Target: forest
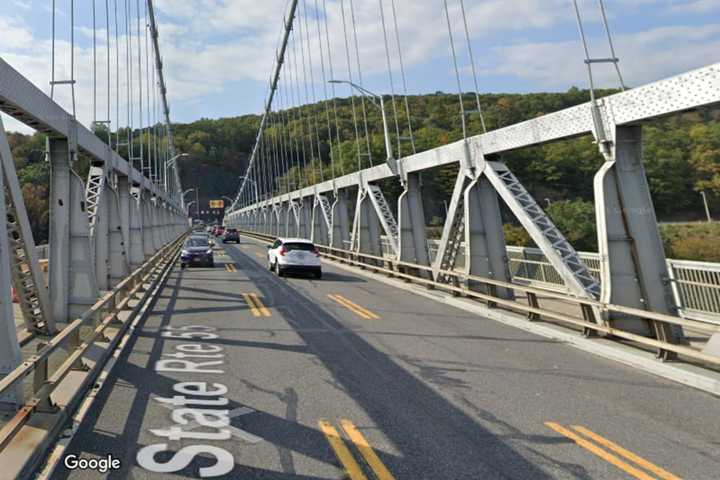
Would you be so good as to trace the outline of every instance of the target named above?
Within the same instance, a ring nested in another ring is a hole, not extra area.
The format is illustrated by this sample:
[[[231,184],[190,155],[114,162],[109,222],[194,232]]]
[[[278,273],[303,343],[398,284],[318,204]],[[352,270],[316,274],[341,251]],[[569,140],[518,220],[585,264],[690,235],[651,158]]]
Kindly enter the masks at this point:
[[[643,160],[668,257],[720,261],[720,228],[717,223],[702,223],[705,213],[700,192],[704,190],[711,211],[720,218],[720,112],[702,110],[649,123],[643,127],[644,143]],[[276,112],[269,118],[267,149],[286,140],[288,156],[295,162],[285,175],[271,179],[273,191],[281,192],[342,174],[384,162],[385,151],[380,112],[370,102],[354,97],[337,99]],[[579,250],[595,250],[596,244],[593,206],[593,176],[604,161],[590,136],[506,153],[502,158]],[[252,150],[260,120],[257,114],[230,118],[208,119],[173,126],[178,151],[189,153],[189,157],[180,161],[181,179],[185,188],[198,187],[202,206],[210,199],[234,196]],[[385,96],[394,153],[403,156],[462,139],[463,133],[458,95],[437,92],[433,94],[393,98]],[[479,95],[482,116],[476,106],[476,95],[468,93],[462,96],[467,136],[474,135],[494,129],[582,103],[589,99],[589,91],[573,88],[563,93],[499,94]],[[41,134],[27,135],[12,133],[9,139],[37,243],[47,241],[49,166],[45,159],[45,139]],[[457,169],[448,165],[423,174],[423,197],[425,201],[427,223],[435,232],[445,219],[444,200],[449,201]],[[507,211],[503,211],[508,244],[531,245],[530,240]],[[399,182],[384,180],[383,189],[392,202],[400,192]],[[366,136],[361,114],[363,106],[367,114],[368,132]],[[74,168],[81,176],[85,167],[82,158]],[[615,93],[608,89],[599,95]]]

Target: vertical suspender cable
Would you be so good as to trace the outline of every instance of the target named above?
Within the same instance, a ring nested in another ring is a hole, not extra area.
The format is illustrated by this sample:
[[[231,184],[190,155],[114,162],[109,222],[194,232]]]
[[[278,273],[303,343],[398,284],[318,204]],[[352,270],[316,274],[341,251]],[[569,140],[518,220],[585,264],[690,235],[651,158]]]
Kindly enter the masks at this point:
[[[93,129],[97,128],[96,127],[97,119],[97,45],[96,22],[96,0],[92,0],[92,12],[93,34],[92,44],[93,46]]]
[[[116,97],[116,137],[115,150],[119,155],[120,137],[120,59],[119,28],[118,17],[117,0],[113,0],[115,31],[115,59],[116,73],[115,77],[116,81],[115,89]]]
[[[71,0],[70,5],[71,29],[70,33],[71,43],[70,47],[71,59],[71,77],[70,81],[72,98],[73,118],[76,118],[76,104],[74,84],[75,80],[74,72],[75,70],[75,52],[74,37],[75,19],[74,0]]]
[[[620,83],[621,90],[625,91],[626,87],[624,80],[619,67],[619,63],[616,55],[613,41],[608,22],[603,0],[598,0],[597,2],[600,10],[603,23],[607,38],[612,59],[614,59],[613,63]]]
[[[335,84],[330,83],[335,125],[335,132],[337,148],[337,155],[332,155],[331,160],[333,167],[333,178],[335,178],[335,172],[334,167],[335,163],[339,163],[339,168],[341,175],[344,175],[344,167],[342,161],[342,154],[339,123],[337,111],[337,98],[335,90]],[[327,6],[325,0],[323,0],[323,11],[325,38],[328,61],[328,71],[331,79],[334,79],[334,75],[331,48],[330,47]],[[328,141],[332,152],[332,137],[329,130]],[[327,83],[323,72],[323,84],[325,88]],[[316,11],[318,11],[317,4],[316,0]],[[318,19],[318,28],[320,28],[319,23]],[[325,95],[327,99],[327,91]],[[322,41],[319,43],[322,45]]]
[[[480,100],[478,82],[474,58],[466,15],[464,4],[464,0],[459,0],[461,9],[464,27],[465,35],[471,67],[474,84],[476,103],[476,107],[480,117],[483,133],[487,132],[484,116]]]
[[[297,4],[297,0],[290,0],[290,5],[287,19],[285,23],[282,43],[275,63],[275,70],[272,77],[271,87],[265,105],[264,111],[257,138],[259,139],[265,124],[268,112],[271,108],[274,95],[284,58],[288,38],[292,29],[292,25],[294,20]],[[231,206],[231,211],[234,210],[239,199],[247,184],[246,179],[244,179],[241,185],[236,199]],[[256,141],[250,160],[248,169],[252,166],[256,154],[255,152],[258,141]]]
[[[292,37],[291,49],[292,51],[292,69],[290,69],[290,76],[291,82],[294,87],[295,88],[290,91],[298,96],[296,101],[293,95],[293,102],[295,106],[294,110],[296,119],[300,126],[300,149],[302,153],[302,168],[299,173],[305,177],[305,187],[309,184],[307,176],[307,153],[305,149],[305,136],[304,131],[303,114],[301,111],[301,99],[299,83],[299,79],[297,61],[297,53],[294,39],[296,37]]]
[[[447,24],[450,44],[456,79],[457,84],[460,107],[462,130],[464,139],[467,139],[467,134],[465,112],[463,101],[463,96],[461,83],[453,37],[448,5],[447,0],[443,0],[444,4],[444,8]]]
[[[140,0],[136,0],[136,10],[137,42],[138,64],[138,108],[139,116],[138,133],[140,148],[140,170],[144,176],[146,173],[146,169],[144,153],[143,128],[143,84],[142,61],[142,54],[143,50],[142,45],[140,23],[141,25]]]
[[[310,82],[313,106],[312,108],[313,114],[312,116],[314,129],[320,175],[320,181],[324,182],[324,169],[322,157],[320,141],[317,120],[317,110],[315,112],[317,100],[315,89],[315,85],[312,50],[310,40],[310,35],[308,26],[307,1],[303,0],[303,29],[305,36],[305,42],[307,47],[308,57],[308,64],[310,76]]]
[[[407,118],[409,134],[411,144],[413,153],[416,153],[416,149],[409,105],[407,85],[403,58],[398,24],[395,4],[395,0],[391,0],[391,4],[395,31],[395,37],[398,53],[399,64],[403,86],[405,110]]]
[[[402,158],[401,142],[401,138],[397,112],[397,108],[395,100],[395,94],[394,81],[392,71],[392,67],[386,26],[385,15],[383,5],[383,0],[378,0],[380,11],[381,22],[382,26],[384,43],[388,73],[391,91],[391,102],[393,111],[397,142],[397,154],[398,158]]]
[[[106,26],[106,52],[107,88],[107,115],[106,115],[108,135],[108,144],[112,149],[111,101],[111,60],[110,25],[110,21],[109,0],[105,0]]]
[[[321,72],[323,91],[325,113],[327,128],[327,136],[328,152],[330,157],[331,175],[332,179],[335,180],[335,155],[333,155],[332,146],[333,142],[330,119],[328,92],[327,89],[327,82],[323,44],[320,25],[320,21],[318,7],[318,0],[314,0],[315,12],[315,20],[317,31],[317,35],[321,68]]]
[[[354,42],[355,54],[358,73],[358,83],[360,87],[363,87],[362,69],[361,66],[359,50],[359,45],[355,15],[354,4],[353,0],[349,0]],[[361,97],[361,109],[363,118],[364,130],[368,159],[371,167],[374,165],[373,160],[370,142],[370,134],[368,125],[366,103],[364,94]]]
[[[351,93],[350,97],[353,120],[355,132],[355,136],[357,152],[357,171],[362,171],[361,160],[362,152],[361,152],[359,131],[357,121],[357,116],[354,98],[356,97],[354,91],[351,86]],[[350,56],[350,49],[348,40],[348,36],[344,4],[344,0],[340,0],[341,12],[344,36],[345,50],[348,75],[348,79],[351,83],[353,80]]]

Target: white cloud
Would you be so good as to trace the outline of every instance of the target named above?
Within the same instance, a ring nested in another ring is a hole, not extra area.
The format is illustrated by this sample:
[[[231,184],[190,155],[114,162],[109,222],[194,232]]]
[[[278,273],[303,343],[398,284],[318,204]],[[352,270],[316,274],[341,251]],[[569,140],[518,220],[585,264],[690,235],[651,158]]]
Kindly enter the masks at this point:
[[[720,12],[720,3],[716,0],[692,0],[677,4],[669,5],[666,11],[669,14],[703,14],[713,12]]]
[[[268,82],[282,24],[282,14],[287,6],[287,0],[156,0],[161,44],[171,106],[176,112],[179,106],[197,106],[206,96],[222,94],[230,104],[240,92],[229,92],[229,85],[245,81]],[[477,55],[483,74],[512,76],[541,89],[565,89],[571,85],[587,85],[582,52],[574,30],[574,15],[566,0],[465,0],[467,19],[476,54],[482,49],[489,49],[495,56]],[[637,85],[715,61],[720,40],[720,26],[711,25],[703,27],[669,26],[615,36],[622,69],[629,84]],[[448,36],[443,3],[433,0],[395,0],[405,66],[421,65],[449,55]],[[294,26],[295,56],[312,55],[317,94],[321,83],[320,46],[318,42],[315,5],[326,5],[334,74],[336,78],[348,78],[342,10],[344,5],[353,78],[358,78],[349,0],[299,0],[299,12],[303,17],[307,8],[310,49],[300,52],[299,34],[305,34],[305,21]],[[22,19],[25,8],[21,7],[11,16],[0,16],[0,29],[3,33],[0,55],[44,91],[49,91],[50,71],[50,48],[47,32],[34,33]],[[361,65],[365,76],[387,70],[385,48],[378,0],[353,0]],[[92,51],[87,40],[93,33],[86,25],[79,25],[77,37],[84,40],[75,52],[76,101],[79,119],[87,125],[92,118]],[[689,0],[681,3],[669,0],[608,0],[609,13],[634,11],[639,15],[648,10],[664,11],[675,9],[705,13],[717,7],[718,0]],[[466,68],[464,29],[458,1],[449,0],[451,22],[462,69]],[[383,0],[392,65],[397,70],[397,54],[390,0]],[[58,79],[69,78],[69,44],[58,40]],[[595,0],[581,0],[590,31],[598,31]],[[595,69],[600,85],[617,85],[610,65],[599,65]],[[104,30],[98,30],[98,64],[104,69],[106,55]],[[106,83],[104,74],[100,75],[99,118],[105,116]],[[58,87],[58,103],[70,109],[69,87]],[[561,28],[574,34],[565,41],[537,41],[533,39],[557,38]],[[119,89],[124,103],[126,86],[125,76],[121,75]],[[605,47],[605,39],[592,37],[593,47]],[[125,37],[120,35],[121,59],[124,63]],[[114,110],[116,86],[114,80],[110,90]],[[115,46],[113,33],[111,58],[114,73]],[[295,63],[292,48],[286,69]],[[69,19],[59,17],[59,22],[66,28]],[[198,116],[214,116],[198,108]],[[324,17],[320,17],[321,32],[324,37]],[[121,125],[126,117],[125,109],[121,109]],[[323,40],[327,76],[327,50]],[[26,5],[22,0],[12,0],[19,5]],[[257,100],[257,111],[261,108],[261,99]]]
[[[621,71],[627,84],[635,86],[650,82],[712,63],[720,49],[720,25],[701,27],[662,27],[638,33],[615,36]],[[508,47],[495,47],[494,51],[500,65],[486,69],[484,73],[518,76],[538,83],[543,87],[551,89],[564,89],[574,85],[587,86],[587,74],[584,62],[584,54],[578,42],[522,43]],[[597,86],[615,87],[619,85],[614,69],[611,64],[597,64],[592,67]],[[601,47],[606,47],[603,38],[594,38],[590,41],[596,48],[596,56],[608,57]]]

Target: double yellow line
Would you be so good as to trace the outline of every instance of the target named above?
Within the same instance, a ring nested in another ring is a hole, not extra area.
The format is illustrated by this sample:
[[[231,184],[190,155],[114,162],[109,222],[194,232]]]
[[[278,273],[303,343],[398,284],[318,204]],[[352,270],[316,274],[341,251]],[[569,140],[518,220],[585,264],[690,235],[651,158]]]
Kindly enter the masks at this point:
[[[243,293],[243,296],[246,302],[250,307],[252,315],[256,317],[261,317],[259,316],[268,317],[272,316],[269,309],[264,305],[256,293]]]
[[[237,272],[237,268],[235,264],[233,263],[229,263],[225,264],[226,271],[231,272]]]
[[[572,440],[578,445],[630,475],[640,480],[655,480],[659,478],[665,480],[680,480],[680,478],[641,457],[634,453],[627,450],[613,442],[582,426],[572,425],[571,427],[575,432],[554,422],[544,422],[547,427]],[[622,460],[618,456],[625,458],[637,466],[632,465]],[[650,472],[658,477],[650,475],[644,471]],[[607,451],[613,451],[617,456]]]
[[[347,446],[337,429],[329,422],[321,419],[318,423],[320,428],[334,452],[336,456],[341,463],[351,480],[367,480],[367,477]],[[352,422],[346,419],[341,419],[340,424],[342,430],[347,436],[360,453],[378,480],[394,480],[394,477],[374,451],[367,440]]]
[[[355,313],[362,318],[374,320],[380,318],[379,316],[367,309],[349,300],[341,295],[337,294],[328,294],[327,296],[331,299]]]

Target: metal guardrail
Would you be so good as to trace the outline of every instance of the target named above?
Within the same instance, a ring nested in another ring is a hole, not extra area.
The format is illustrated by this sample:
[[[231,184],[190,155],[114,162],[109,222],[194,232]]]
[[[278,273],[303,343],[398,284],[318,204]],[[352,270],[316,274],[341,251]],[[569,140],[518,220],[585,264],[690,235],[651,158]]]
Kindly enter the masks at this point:
[[[720,325],[720,263],[667,259],[667,263],[675,304],[681,317]],[[562,278],[540,249],[527,247],[507,246],[510,273],[513,279],[559,291],[566,291]],[[600,263],[599,254],[595,252],[578,252],[579,256],[593,276],[600,280]],[[438,240],[427,240],[428,256],[433,261],[437,252]],[[393,252],[389,241],[382,237],[383,256],[392,256]],[[464,265],[464,250],[461,246],[457,259],[457,265]]]
[[[530,321],[541,319],[581,327],[583,331],[601,333],[611,338],[628,340],[646,348],[653,348],[659,352],[670,352],[707,365],[720,366],[720,356],[704,352],[693,346],[670,343],[616,328],[605,323],[598,323],[579,317],[541,307],[539,302],[547,300],[558,300],[578,307],[583,310],[596,310],[602,313],[616,313],[636,317],[653,322],[659,322],[686,327],[710,336],[720,333],[720,327],[708,323],[635,308],[601,302],[585,298],[576,297],[547,287],[505,282],[466,274],[462,272],[441,270],[439,274],[457,279],[457,284],[438,282],[432,279],[432,267],[405,262],[384,256],[380,256],[316,245],[322,256],[332,260],[387,274],[416,283],[483,301],[491,308],[501,307],[513,311],[518,311],[526,313]],[[499,297],[496,293],[500,287],[527,297],[527,304]],[[271,240],[273,236],[242,231],[243,234],[263,240]],[[469,283],[473,283],[473,289],[467,287]]]
[[[0,394],[13,390],[22,392],[23,380],[32,375],[32,396],[0,430],[0,461],[5,469],[0,476],[28,477],[34,467],[30,459],[35,458],[46,448],[77,406],[87,390],[94,382],[105,363],[156,287],[167,275],[179,252],[185,233],[160,250],[113,289],[104,295],[89,309],[49,340],[38,344],[38,351],[0,381]],[[47,433],[42,441],[33,445],[27,445],[28,439],[21,441],[17,447],[22,453],[10,452],[18,435],[36,413],[44,413],[43,428]],[[69,390],[73,393],[61,409],[51,397],[64,382],[70,382],[62,388],[64,394]],[[64,360],[50,372],[49,359],[52,354],[65,354]],[[88,355],[89,351],[100,343],[106,343],[101,348],[102,354],[98,359]],[[89,369],[83,361],[91,358],[95,365]],[[81,378],[69,376],[73,372],[82,372]],[[90,332],[81,332],[81,328],[92,328]],[[116,329],[114,335],[108,334],[110,328]]]

